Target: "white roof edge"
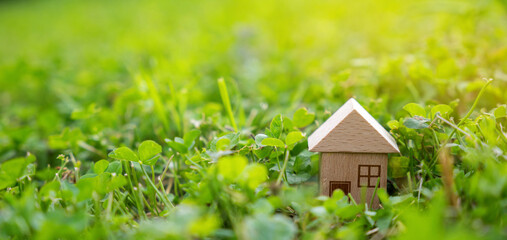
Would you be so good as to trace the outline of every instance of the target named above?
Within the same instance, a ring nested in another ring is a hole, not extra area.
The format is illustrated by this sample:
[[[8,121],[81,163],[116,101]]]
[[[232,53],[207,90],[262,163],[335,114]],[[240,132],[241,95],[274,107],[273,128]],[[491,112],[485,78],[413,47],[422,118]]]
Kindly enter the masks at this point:
[[[399,154],[399,149],[396,143],[396,141],[386,129],[369,113],[354,99],[352,97],[351,100],[353,100],[354,105],[354,109],[379,133]]]
[[[309,150],[311,151],[315,147],[337,126],[354,110],[364,118],[370,125],[372,127],[392,146],[396,153],[399,153],[399,149],[394,138],[382,127],[383,126],[374,119],[354,98],[351,98],[330,117],[316,130],[309,136],[308,140]]]
[[[334,113],[308,137],[308,143],[310,152],[329,132],[330,132],[347,116],[354,110],[354,103],[355,99],[351,98]]]

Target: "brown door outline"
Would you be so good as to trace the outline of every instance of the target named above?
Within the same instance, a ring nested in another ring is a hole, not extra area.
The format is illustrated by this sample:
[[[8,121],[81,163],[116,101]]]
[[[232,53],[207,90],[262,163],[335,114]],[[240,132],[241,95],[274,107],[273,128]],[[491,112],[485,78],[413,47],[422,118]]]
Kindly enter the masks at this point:
[[[351,181],[330,181],[329,184],[329,196],[332,196],[334,190],[339,189],[340,189],[345,193],[343,194],[347,195],[350,193],[351,187]]]

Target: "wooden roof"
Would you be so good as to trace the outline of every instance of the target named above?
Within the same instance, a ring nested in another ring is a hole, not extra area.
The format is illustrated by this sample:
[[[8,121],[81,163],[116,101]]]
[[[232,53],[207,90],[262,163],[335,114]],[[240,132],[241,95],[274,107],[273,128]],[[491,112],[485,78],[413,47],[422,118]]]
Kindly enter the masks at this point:
[[[347,152],[370,153],[400,153],[395,140],[355,99],[351,98],[316,130],[308,139],[309,150],[313,152]]]

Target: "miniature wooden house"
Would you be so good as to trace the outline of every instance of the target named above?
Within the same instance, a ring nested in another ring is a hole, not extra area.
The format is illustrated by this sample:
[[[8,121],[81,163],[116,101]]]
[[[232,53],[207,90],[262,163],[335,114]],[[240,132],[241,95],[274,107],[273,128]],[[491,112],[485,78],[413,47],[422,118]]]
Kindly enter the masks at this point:
[[[351,98],[337,111],[328,119],[308,138],[309,150],[313,152],[321,152],[320,171],[320,194],[331,196],[334,190],[340,189],[346,194],[350,193],[357,203],[362,200],[362,188],[366,188],[366,193],[364,201],[369,204],[372,196],[373,196],[378,179],[381,179],[377,188],[386,188],[387,180],[387,173],[388,153],[399,153],[396,142],[388,132],[358,103],[355,99]],[[378,208],[379,201],[376,195],[373,202],[372,208]]]

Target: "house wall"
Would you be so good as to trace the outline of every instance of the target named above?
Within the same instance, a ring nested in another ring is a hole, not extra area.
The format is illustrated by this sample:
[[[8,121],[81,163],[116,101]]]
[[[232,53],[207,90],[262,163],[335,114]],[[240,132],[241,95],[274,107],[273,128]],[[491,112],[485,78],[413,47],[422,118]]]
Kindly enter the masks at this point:
[[[361,189],[358,185],[359,170],[358,172],[359,165],[380,165],[380,183],[379,187],[385,189],[387,184],[387,154],[383,153],[322,153],[320,165],[320,193],[323,195],[329,195],[330,187],[330,181],[350,181],[351,185],[350,192],[355,201],[359,204],[364,201],[361,196]],[[369,204],[374,191],[374,187],[370,188],[366,188],[366,202]],[[374,198],[373,208],[378,208],[379,204],[378,196]]]

